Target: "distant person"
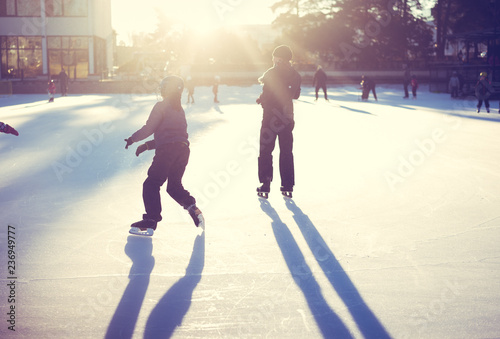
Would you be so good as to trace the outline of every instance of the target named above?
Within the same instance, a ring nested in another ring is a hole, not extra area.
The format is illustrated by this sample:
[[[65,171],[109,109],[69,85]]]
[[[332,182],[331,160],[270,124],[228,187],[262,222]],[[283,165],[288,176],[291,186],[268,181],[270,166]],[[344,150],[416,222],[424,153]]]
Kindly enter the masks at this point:
[[[417,90],[419,86],[416,76],[417,75],[412,75],[411,78],[411,82],[410,82],[412,90],[413,99],[416,99],[417,97]]]
[[[453,71],[451,78],[450,76],[449,85],[449,89],[452,98],[457,98],[460,86],[460,81],[456,71]]]
[[[362,90],[362,95],[361,97],[363,101],[367,101],[369,96],[370,91],[372,92],[375,100],[378,101],[375,88],[376,86],[374,80],[367,76],[363,75],[362,78],[361,84]]]
[[[194,92],[195,88],[194,81],[191,76],[187,76],[186,81],[186,87],[188,94],[188,99],[187,104],[193,103],[193,104],[195,103],[194,98]]]
[[[176,76],[168,76],[160,83],[160,89],[162,101],[156,103],[153,108],[145,125],[126,139],[126,149],[135,142],[139,142],[154,134],[154,139],[137,147],[136,156],[148,149],[155,149],[155,155],[148,171],[148,175],[143,185],[143,199],[146,212],[141,220],[132,224],[129,232],[133,234],[152,236],[157,227],[157,223],[162,220],[161,214],[162,210],[160,192],[161,186],[167,181],[167,193],[188,212],[194,222],[195,226],[204,228],[204,219],[202,213],[196,205],[196,199],[182,186],[182,180],[189,158],[190,152],[185,113],[181,104],[181,99],[184,86],[183,80]]]
[[[490,112],[489,108],[490,108],[489,98],[494,91],[487,77],[487,72],[480,72],[480,78],[477,83],[475,87],[475,93],[478,100],[477,107],[477,113],[480,113],[480,110],[484,101],[485,106],[488,114]]]
[[[212,91],[214,95],[214,103],[219,103],[218,98],[218,89],[220,82],[220,76],[216,76],[215,75],[213,84],[212,89]]]
[[[258,161],[258,175],[261,186],[257,188],[258,195],[266,199],[270,190],[270,185],[273,178],[273,160],[272,153],[275,147],[276,138],[279,138],[279,162],[281,181],[281,192],[286,197],[291,197],[295,182],[294,171],[293,146],[293,136],[292,132],[295,126],[293,106],[293,99],[298,99],[300,95],[301,75],[291,66],[292,52],[288,46],[282,45],[275,48],[273,52],[273,67],[267,70],[258,81],[263,84],[261,96],[255,101],[263,107],[263,116],[260,134],[260,147]]]
[[[315,92],[316,102],[318,99],[318,94],[320,87],[323,91],[325,100],[329,102],[327,95],[327,76],[321,65],[318,65],[317,69],[313,77],[313,86],[315,86]]]
[[[0,133],[11,134],[18,136],[19,135],[18,131],[14,129],[14,128],[9,125],[2,122],[0,122]]]
[[[56,91],[56,86],[53,79],[48,82],[48,90],[47,88],[49,98],[49,102],[54,102],[54,99]]]
[[[59,74],[59,81],[61,89],[61,94],[62,96],[66,96],[67,95],[68,85],[68,76],[66,73],[64,67]]]
[[[409,98],[408,86],[410,85],[411,79],[410,70],[408,66],[405,66],[404,69],[403,77],[404,93],[404,97],[405,99]]]

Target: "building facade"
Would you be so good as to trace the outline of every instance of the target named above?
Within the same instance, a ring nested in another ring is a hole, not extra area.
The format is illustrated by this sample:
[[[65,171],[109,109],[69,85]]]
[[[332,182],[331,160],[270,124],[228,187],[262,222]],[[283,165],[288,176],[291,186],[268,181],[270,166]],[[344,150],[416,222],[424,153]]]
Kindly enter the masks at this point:
[[[113,68],[113,55],[114,37],[111,25],[111,7],[110,0],[0,0],[0,79],[47,79],[58,75],[63,68],[71,79],[86,79],[96,76],[100,76]]]

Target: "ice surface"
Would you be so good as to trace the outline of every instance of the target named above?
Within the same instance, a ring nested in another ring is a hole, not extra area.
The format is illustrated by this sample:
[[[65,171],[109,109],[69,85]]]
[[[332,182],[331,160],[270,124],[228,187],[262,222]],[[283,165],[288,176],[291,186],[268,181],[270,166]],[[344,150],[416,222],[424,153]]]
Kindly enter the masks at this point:
[[[379,102],[359,102],[359,90],[349,86],[329,88],[330,102],[314,101],[313,89],[305,86],[295,106],[294,154],[297,173],[293,200],[282,199],[277,165],[268,202],[256,196],[258,139],[262,110],[255,102],[261,87],[219,87],[219,105],[213,105],[210,87],[198,87],[195,92],[196,104],[186,107],[192,153],[183,184],[195,196],[206,220],[206,231],[195,228],[188,214],[163,192],[163,218],[152,239],[128,235],[129,225],[142,217],[142,185],[154,153],[150,151],[135,157],[135,145],[125,151],[125,139],[144,124],[157,96],[153,95],[90,95],[59,97],[50,105],[44,95],[17,95],[0,98],[0,120],[17,128],[19,136],[0,134],[0,241],[1,245],[0,338],[323,338],[500,338],[500,115],[495,101],[490,114],[476,114],[474,101],[454,101],[448,95],[431,93],[422,85],[417,100],[403,100],[400,86],[378,86]],[[8,225],[15,227],[15,303],[8,303],[9,289],[7,247]],[[9,309],[15,305],[15,332],[8,330]]]

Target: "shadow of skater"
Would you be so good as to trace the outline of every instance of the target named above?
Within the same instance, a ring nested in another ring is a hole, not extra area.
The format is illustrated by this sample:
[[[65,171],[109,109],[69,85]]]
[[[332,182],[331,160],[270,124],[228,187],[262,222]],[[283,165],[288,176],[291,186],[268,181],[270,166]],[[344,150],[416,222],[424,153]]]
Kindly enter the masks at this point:
[[[132,338],[135,327],[142,304],[150,281],[150,275],[153,269],[155,262],[152,252],[152,239],[134,236],[128,236],[125,251],[132,261],[132,265],[129,275],[129,282],[117,307],[107,330],[105,338],[113,339],[118,338]]]
[[[281,220],[279,216],[268,200],[260,199],[261,208],[272,220],[272,228],[277,242],[287,265],[297,286],[300,288],[306,299],[309,307],[322,334],[326,338],[352,338],[351,334],[340,318],[331,309],[322,295],[320,287],[313,275],[311,270],[305,261],[305,259],[299,247],[289,229]]]
[[[187,313],[191,305],[192,295],[194,290],[201,279],[204,267],[205,251],[205,231],[202,234],[197,236],[194,243],[192,256],[186,270],[185,276],[179,279],[166,293],[161,299],[152,311],[147,321],[144,334],[144,338],[170,338],[173,334],[176,328],[181,325],[184,317]]]
[[[365,338],[391,338],[384,327],[366,304],[354,285],[320,234],[307,215],[304,214],[292,199],[285,199],[287,208],[294,213],[293,217],[315,257],[318,263],[331,284],[348,309],[361,332]]]

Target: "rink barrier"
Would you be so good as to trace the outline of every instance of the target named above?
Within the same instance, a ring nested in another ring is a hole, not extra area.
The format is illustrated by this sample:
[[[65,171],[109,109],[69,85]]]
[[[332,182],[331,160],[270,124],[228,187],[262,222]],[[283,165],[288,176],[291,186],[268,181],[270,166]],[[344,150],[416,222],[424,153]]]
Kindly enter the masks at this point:
[[[12,82],[10,81],[0,81],[0,95],[12,95],[13,93],[12,86]]]

